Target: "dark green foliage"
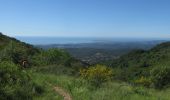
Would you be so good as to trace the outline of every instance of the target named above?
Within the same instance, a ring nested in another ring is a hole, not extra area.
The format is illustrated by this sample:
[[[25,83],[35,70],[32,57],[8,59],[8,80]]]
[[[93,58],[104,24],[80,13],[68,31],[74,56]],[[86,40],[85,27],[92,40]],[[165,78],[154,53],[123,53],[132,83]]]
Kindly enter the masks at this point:
[[[126,81],[132,84],[141,85],[148,87],[152,87],[152,83],[156,89],[157,88],[161,89],[166,87],[169,86],[170,80],[170,67],[167,67],[165,68],[161,66],[170,66],[170,42],[166,42],[158,45],[151,49],[146,51],[142,50],[136,50],[132,51],[129,53],[120,57],[119,59],[113,61],[109,61],[112,63],[107,62],[109,63],[105,64],[111,66],[114,70],[114,79],[119,80]]]
[[[40,86],[39,87],[34,83],[31,81],[31,77],[26,71],[19,69],[20,68],[13,63],[11,62],[1,62],[0,65],[0,100],[29,100],[33,99],[33,95],[34,96],[38,93],[42,93],[42,90]]]
[[[68,62],[71,58],[71,56],[66,52],[62,50],[58,49],[50,49],[46,51],[41,50],[41,52],[33,56],[33,58],[32,58],[35,64],[36,63],[38,65],[45,65],[60,64],[67,64]]]
[[[160,68],[155,68],[151,70],[151,76],[154,87],[160,89],[164,88],[168,86],[170,86],[170,68],[168,67],[158,67]]]
[[[39,72],[48,73],[52,73],[58,75],[64,74],[67,75],[78,75],[78,72],[81,67],[86,66],[83,63],[78,60],[75,59],[68,54],[68,53],[61,49],[48,49],[50,50],[43,51],[43,50],[38,54],[34,55],[32,58],[33,63],[37,66],[36,69]]]
[[[78,75],[79,68],[81,68],[87,65],[79,61],[70,56],[68,53],[63,50],[59,49],[53,49],[45,50],[37,49],[30,45],[19,41],[13,38],[8,37],[4,35],[0,34],[0,100],[7,100],[5,99],[12,100],[28,100],[33,99],[34,96],[38,96],[42,94],[45,90],[39,85],[34,83],[31,79],[31,75],[25,69],[21,69],[22,61],[25,60],[28,62],[28,67],[35,68],[36,72],[47,73],[59,75],[65,74],[66,75]],[[143,50],[135,50],[123,56],[116,60],[112,61],[108,61],[107,65],[113,68],[113,70],[109,68],[99,66],[99,67],[94,66],[89,68],[89,70],[84,70],[83,74],[90,82],[94,84],[98,87],[103,83],[109,80],[114,76],[114,79],[125,81],[129,83],[150,87],[151,83],[153,84],[155,88],[164,88],[170,85],[170,68],[166,67],[165,69],[160,66],[170,66],[170,42],[164,43],[159,45],[152,49],[147,51]],[[135,91],[140,94],[140,90]]]
[[[45,92],[44,88],[41,88],[43,87],[37,84],[33,84],[34,85],[33,90],[33,91],[36,95],[40,95],[44,93]]]
[[[163,49],[165,50],[166,49],[170,49],[170,42],[167,42],[160,44],[151,49],[151,51],[159,51]]]
[[[159,67],[157,68],[161,68],[161,66],[169,66],[170,64],[170,42],[168,42],[159,45],[147,51],[141,50],[136,50],[132,51],[129,53],[120,57],[119,59],[115,60],[108,64],[106,65],[109,65],[116,70],[118,70],[117,74],[115,76],[116,79],[130,82],[134,82],[134,80],[140,79],[142,76],[147,78],[150,77],[150,71],[157,66]]]
[[[45,54],[47,63],[50,64],[55,64],[64,63],[65,64],[70,58],[71,60],[71,56],[66,52],[62,50],[58,49],[49,49]]]
[[[44,50],[35,48],[31,45],[21,42],[13,38],[0,34],[0,61],[9,61],[14,63],[18,65],[20,65],[20,67],[30,67],[37,66],[37,70],[44,72],[48,72],[58,74],[62,74],[60,73],[67,74],[76,74],[76,71],[78,71],[80,67],[84,66],[80,61],[75,59],[68,54],[68,53],[61,49],[54,49]],[[23,66],[23,61],[26,61],[26,66]]]
[[[13,38],[8,37],[4,35],[0,34],[0,100],[7,100],[5,99],[12,100],[29,100],[33,99],[34,96],[40,96],[45,90],[39,85],[33,82],[30,74],[26,71],[28,69],[23,69],[22,66],[22,62],[26,60],[28,64],[28,67],[32,68],[36,68],[32,66],[37,66],[36,69],[37,71],[42,72],[48,73],[59,74],[76,75],[80,67],[84,66],[83,65],[80,61],[73,58],[66,52],[64,50],[58,49],[53,49],[45,50],[37,49],[30,45],[19,41]]]
[[[141,85],[146,87],[150,87],[152,82],[151,81],[150,77],[148,78],[141,76],[141,77],[133,82],[137,85]]]
[[[35,66],[39,66],[54,65],[54,64],[56,65],[69,66],[67,67],[73,66],[77,63],[82,63],[80,61],[76,60],[69,55],[68,53],[63,50],[59,49],[55,49],[43,50],[35,48],[31,45],[21,42],[13,38],[5,36],[5,35],[0,34],[0,61],[10,61],[14,62],[14,63],[22,66],[24,60],[25,61],[27,62],[27,67]],[[78,64],[76,65],[77,67],[78,65]],[[79,64],[80,65],[82,64]]]
[[[34,55],[40,52],[39,51],[39,50],[35,48],[31,45],[21,42],[13,38],[11,38],[1,34],[0,37],[0,61],[11,61],[15,63],[15,64],[19,64],[21,65],[23,60],[25,60],[29,63],[31,64],[32,63],[31,58]]]

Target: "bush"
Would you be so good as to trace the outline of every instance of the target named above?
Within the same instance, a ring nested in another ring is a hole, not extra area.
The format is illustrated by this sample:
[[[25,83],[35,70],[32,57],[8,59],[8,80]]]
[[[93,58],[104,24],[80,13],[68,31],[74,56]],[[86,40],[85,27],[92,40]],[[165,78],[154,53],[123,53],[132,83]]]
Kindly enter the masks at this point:
[[[149,92],[144,89],[146,88],[140,87],[133,87],[132,90],[134,93],[145,96],[150,96]]]
[[[142,85],[146,87],[150,87],[151,83],[151,79],[150,78],[142,77],[144,76],[140,77],[139,79],[135,80],[135,84],[140,85]]]
[[[37,87],[38,86],[31,81],[30,76],[27,72],[18,68],[18,66],[11,62],[1,62],[0,65],[0,100],[32,100],[34,95],[42,93],[42,89],[41,91],[40,87],[41,86]]]
[[[103,83],[108,81],[112,79],[113,73],[112,69],[109,68],[105,66],[101,65],[95,65],[97,66],[92,66],[86,69],[81,69],[80,71],[80,75],[87,80],[89,81],[87,82],[89,82],[96,87],[100,87],[102,84]]]
[[[29,63],[31,63],[31,60],[30,60],[32,56],[38,53],[39,51],[40,50],[36,49],[29,45],[15,42],[11,42],[7,44],[4,48],[0,50],[0,61],[12,61],[13,63],[22,65],[22,61],[25,60]]]
[[[71,58],[71,57],[68,53],[63,50],[59,49],[50,49],[46,51],[43,51],[43,50],[38,54],[37,54],[32,57],[33,61],[36,65],[48,65],[51,64],[49,65],[54,64],[62,64],[69,63],[69,61]]]
[[[157,68],[154,68],[151,72],[151,76],[153,84],[155,88],[160,89],[167,87],[169,84],[170,86],[170,68],[166,67],[161,67]]]

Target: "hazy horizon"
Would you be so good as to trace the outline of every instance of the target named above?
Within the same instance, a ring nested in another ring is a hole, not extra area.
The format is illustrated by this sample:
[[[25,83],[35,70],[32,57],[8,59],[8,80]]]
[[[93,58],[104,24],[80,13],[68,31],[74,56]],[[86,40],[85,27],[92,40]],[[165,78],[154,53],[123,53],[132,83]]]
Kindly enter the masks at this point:
[[[48,37],[38,36],[40,37],[36,36],[16,36],[18,37],[14,37],[20,40],[21,41],[32,44],[37,45],[43,45],[58,44],[74,44],[89,43],[113,43],[120,42],[118,43],[123,42],[139,42],[154,41],[169,41],[170,39],[170,38],[131,38],[115,37],[109,37],[105,38],[99,37],[101,38],[97,37]]]

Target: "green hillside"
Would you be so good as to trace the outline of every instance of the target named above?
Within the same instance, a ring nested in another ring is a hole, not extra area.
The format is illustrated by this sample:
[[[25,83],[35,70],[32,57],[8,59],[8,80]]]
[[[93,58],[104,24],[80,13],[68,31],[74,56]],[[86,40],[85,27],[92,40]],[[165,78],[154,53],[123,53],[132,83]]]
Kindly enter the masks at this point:
[[[81,62],[75,59],[68,54],[68,53],[61,49],[54,49],[44,50],[36,48],[35,47],[31,45],[20,41],[14,38],[9,37],[4,35],[1,33],[0,34],[0,61],[11,61],[15,63],[16,64],[20,64],[21,66],[23,61],[27,61],[29,67],[30,66],[41,66],[57,64],[64,64],[68,66],[71,66],[72,63],[81,63]]]
[[[13,38],[6,36],[1,33],[0,34],[0,100],[21,100],[26,99],[24,100],[29,100],[33,99],[33,95],[35,95],[37,96],[43,92],[42,88],[32,80],[31,79],[31,74],[22,68],[22,62],[23,60],[27,60],[28,63],[30,63],[29,60],[31,57],[39,52],[39,50],[30,45],[19,41]]]
[[[61,49],[55,49],[43,50],[10,37],[0,34],[0,100],[63,100],[63,96],[53,89],[57,86],[61,88],[69,94],[73,100],[169,100],[170,80],[170,42],[162,43],[147,51],[143,50],[134,50],[129,53],[122,56],[118,59],[113,61],[108,61],[103,64],[90,66],[74,58],[68,53]]]
[[[16,64],[22,64],[22,61],[25,60],[29,63],[32,63],[29,61],[31,57],[32,56],[40,52],[37,48],[35,48],[31,45],[25,43],[15,39],[16,38],[13,38],[6,36],[1,33],[0,34],[0,59],[1,61],[6,60],[8,60],[14,62]]]
[[[121,58],[117,60],[112,63],[112,66],[123,67],[129,67],[131,66],[136,67],[134,66],[139,67],[148,67],[157,65],[161,64],[159,65],[165,65],[169,63],[170,54],[169,50],[170,52],[170,42],[165,42],[167,43],[163,43],[158,45],[151,49],[147,51],[141,50],[137,50],[131,51],[131,52],[127,54],[122,56]]]
[[[147,51],[143,50],[136,50],[132,51],[129,53],[120,57],[119,59],[105,63],[105,64],[110,66],[111,67],[115,70],[115,77],[116,79],[130,82],[134,83],[134,81],[139,80],[143,77],[147,79],[144,81],[149,81],[152,75],[152,71],[157,70],[162,71],[166,71],[170,69],[170,42],[166,42],[158,45],[151,49]],[[167,76],[167,77],[168,78],[163,81],[168,80],[168,85],[170,81],[170,80],[169,76]],[[170,75],[170,72],[164,72],[168,75]],[[159,74],[159,72],[156,73]],[[166,78],[165,77],[161,77],[164,78]],[[161,81],[160,79],[159,81]],[[166,85],[165,83],[164,85]]]
[[[42,73],[47,73],[60,74],[64,74],[75,75],[75,72],[79,70],[79,65],[80,67],[84,66],[81,62],[71,57],[68,53],[63,50],[57,49],[42,50],[34,47],[33,46],[20,41],[10,37],[6,36],[1,33],[0,34],[0,100],[31,100],[35,97],[36,97],[42,94],[44,90],[44,86],[40,85],[39,86],[39,82],[35,82],[32,77],[32,71],[35,71],[35,73],[41,72]]]

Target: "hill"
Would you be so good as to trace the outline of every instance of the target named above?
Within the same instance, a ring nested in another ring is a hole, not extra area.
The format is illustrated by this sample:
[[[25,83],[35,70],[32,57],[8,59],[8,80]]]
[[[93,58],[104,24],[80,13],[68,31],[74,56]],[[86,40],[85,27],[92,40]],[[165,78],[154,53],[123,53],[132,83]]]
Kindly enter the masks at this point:
[[[68,54],[65,50],[61,49],[53,49],[45,50],[39,49],[35,47],[34,46],[20,41],[14,38],[6,36],[1,33],[0,34],[0,61],[11,61],[15,63],[15,64],[19,64],[22,65],[23,61],[25,61],[27,62],[27,66],[42,66],[56,64],[64,64],[68,66],[71,66],[72,63],[81,63],[80,61],[75,59]]]
[[[131,66],[136,67],[134,66],[141,67],[146,67],[157,66],[161,66],[159,65],[163,66],[168,64],[169,66],[170,50],[170,42],[166,42],[161,44],[160,44],[154,47],[149,50],[144,50],[140,49],[131,51],[131,52],[120,57],[120,59],[118,59],[112,62],[111,66],[113,66],[114,68],[114,66],[122,68],[133,67]]]
[[[31,100],[33,99],[33,95],[35,95],[37,96],[43,92],[42,88],[32,80],[31,79],[30,74],[24,69],[22,69],[22,67],[26,67],[25,65],[23,66],[22,63],[25,59],[27,62],[27,64],[32,62],[29,61],[29,60],[32,56],[40,52],[39,51],[39,50],[35,48],[31,45],[21,42],[20,41],[10,37],[6,36],[1,33],[0,34],[0,99],[3,100],[23,100],[23,99],[27,100]],[[30,66],[31,64],[27,65]]]
[[[141,79],[142,77],[147,78],[148,78],[148,82],[149,81],[152,75],[151,74],[152,71],[156,69],[161,71],[163,72],[165,68],[168,69],[170,68],[170,42],[166,42],[161,44],[160,44],[154,47],[149,50],[141,50],[143,49],[134,50],[130,52],[129,53],[122,56],[120,58],[113,61],[111,61],[105,62],[105,64],[111,67],[115,70],[115,78],[121,80],[135,83],[134,82]],[[169,74],[169,72],[165,72],[168,74]],[[166,79],[169,81],[169,78]],[[157,74],[159,73],[158,71]]]
[[[37,72],[45,73],[58,74],[56,75],[62,74],[66,74],[73,75],[80,67],[84,66],[80,61],[73,58],[66,52],[64,50],[58,49],[54,49],[44,50],[38,49],[31,45],[20,41],[14,38],[9,37],[0,33],[0,99],[3,100],[31,100],[36,97],[40,96],[45,90],[44,91],[44,86],[40,85],[39,86],[39,82],[35,82],[32,77],[32,71],[37,70],[33,73],[39,73]]]
[[[6,36],[1,33],[0,34],[0,61],[7,60],[14,62],[16,64],[20,64],[23,62],[21,61],[28,60],[29,60],[31,56],[32,56],[40,52],[39,50],[31,45],[28,44],[15,39],[16,38],[13,38]]]
[[[169,96],[170,74],[170,42],[163,43],[156,46],[148,50],[141,50],[143,49],[134,50],[126,54],[115,60],[108,61],[104,63],[100,62],[108,66],[106,66],[97,64],[97,65],[90,66],[87,64],[75,59],[68,53],[62,49],[54,49],[54,48],[46,50],[38,49],[31,45],[22,42],[10,37],[1,34],[0,37],[0,99],[3,100],[43,100],[53,99],[62,100],[62,97],[57,94],[53,89],[57,86],[64,90],[71,95],[74,100],[130,100],[146,100],[144,99],[154,100],[158,99],[163,100],[168,100]],[[23,66],[22,60],[26,61],[28,65]]]

